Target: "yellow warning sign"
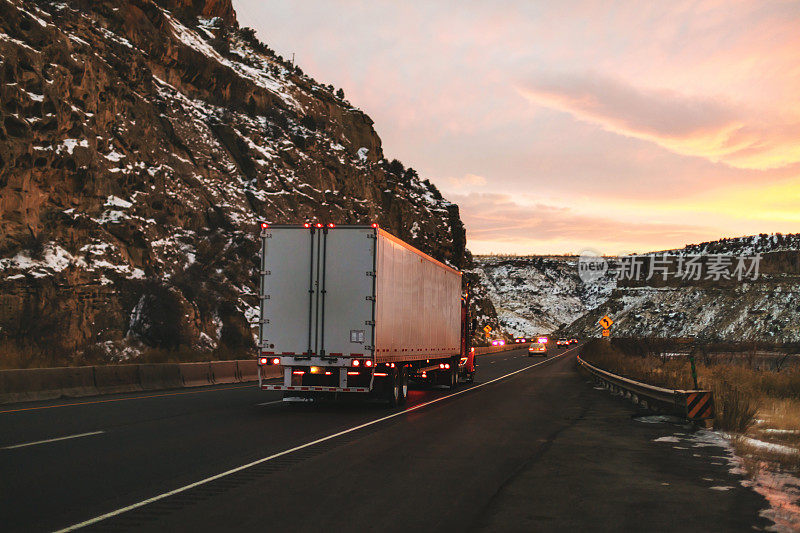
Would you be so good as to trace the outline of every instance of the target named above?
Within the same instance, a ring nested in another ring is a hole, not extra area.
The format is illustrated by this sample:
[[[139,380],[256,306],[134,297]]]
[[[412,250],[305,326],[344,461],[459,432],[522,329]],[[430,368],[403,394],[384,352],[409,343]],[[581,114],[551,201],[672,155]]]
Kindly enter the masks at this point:
[[[483,329],[486,333],[490,333],[492,330],[491,326],[490,325],[486,325]]]
[[[608,316],[606,315],[599,321],[599,325],[605,329],[607,329],[614,323],[612,319]]]
[[[608,329],[603,329],[602,332],[602,336],[605,337],[609,337],[610,335],[610,330]]]

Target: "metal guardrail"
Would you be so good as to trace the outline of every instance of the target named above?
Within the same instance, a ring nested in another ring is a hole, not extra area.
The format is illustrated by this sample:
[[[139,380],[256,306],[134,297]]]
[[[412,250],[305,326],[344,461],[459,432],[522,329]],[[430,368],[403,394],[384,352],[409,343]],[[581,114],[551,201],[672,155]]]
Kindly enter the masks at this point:
[[[676,390],[653,386],[614,374],[589,364],[579,356],[577,358],[578,364],[588,371],[597,380],[603,383],[613,391],[619,393],[648,410],[672,414],[684,417],[690,420],[704,420],[714,418],[713,392],[709,390]]]

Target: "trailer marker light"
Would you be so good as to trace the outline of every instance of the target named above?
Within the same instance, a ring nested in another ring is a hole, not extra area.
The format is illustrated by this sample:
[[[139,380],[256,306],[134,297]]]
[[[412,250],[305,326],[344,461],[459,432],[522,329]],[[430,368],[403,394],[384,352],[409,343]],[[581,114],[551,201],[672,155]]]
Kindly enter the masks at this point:
[[[292,371],[293,375],[303,375],[306,373],[303,371]]]
[[[356,359],[352,359],[354,360],[351,360],[351,366],[353,367],[357,367],[360,365],[360,361]]]
[[[376,372],[373,375],[377,377],[388,377],[388,373]]]
[[[315,366],[311,366],[310,369],[310,373],[315,374],[320,372],[320,368]]]
[[[356,376],[361,374],[357,371],[349,371],[348,370],[347,375],[352,376]]]
[[[329,371],[327,371],[326,370],[325,375],[330,375],[333,374]]]
[[[272,364],[275,365],[280,365],[280,358],[275,358],[272,360]]]
[[[366,367],[372,367],[373,365],[373,361],[371,360],[366,360],[364,364],[365,364]]]

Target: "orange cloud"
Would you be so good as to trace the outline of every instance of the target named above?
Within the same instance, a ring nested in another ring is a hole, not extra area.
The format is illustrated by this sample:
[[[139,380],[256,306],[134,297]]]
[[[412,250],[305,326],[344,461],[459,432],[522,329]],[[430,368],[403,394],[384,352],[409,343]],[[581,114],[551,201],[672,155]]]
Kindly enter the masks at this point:
[[[532,102],[542,106],[567,112],[580,120],[596,124],[608,131],[649,141],[678,154],[702,157],[713,162],[721,162],[736,168],[763,170],[783,167],[800,161],[800,117],[791,117],[787,120],[768,119],[753,112],[747,114],[733,104],[716,99],[691,97],[667,90],[647,90],[634,87],[623,82],[594,75],[546,76],[520,85],[517,90]]]

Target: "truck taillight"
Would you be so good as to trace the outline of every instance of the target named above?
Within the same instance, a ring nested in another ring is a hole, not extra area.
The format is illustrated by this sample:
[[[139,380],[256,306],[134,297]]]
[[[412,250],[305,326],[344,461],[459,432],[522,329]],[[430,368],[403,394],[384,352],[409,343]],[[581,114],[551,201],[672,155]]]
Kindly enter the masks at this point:
[[[328,228],[335,228],[335,224],[333,223],[328,223]]]
[[[377,228],[380,226],[376,223],[374,223],[370,226],[372,226],[372,228]]]
[[[267,229],[269,228],[269,224],[264,222],[263,221],[260,225],[262,229]]]
[[[311,226],[311,224],[309,223],[304,223],[304,228],[310,228]]]
[[[273,358],[272,360],[272,364],[275,365],[280,365],[280,358]]]
[[[361,366],[360,365],[360,361],[357,359],[352,359],[351,362],[350,366],[355,367]]]
[[[373,361],[371,360],[366,360],[364,363],[365,366],[368,367],[372,367],[373,365]]]
[[[259,360],[259,364],[263,366],[268,364],[268,358],[264,357],[261,357]]]

